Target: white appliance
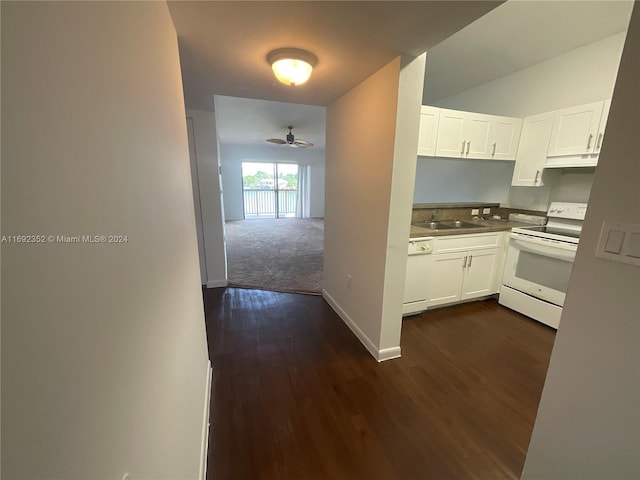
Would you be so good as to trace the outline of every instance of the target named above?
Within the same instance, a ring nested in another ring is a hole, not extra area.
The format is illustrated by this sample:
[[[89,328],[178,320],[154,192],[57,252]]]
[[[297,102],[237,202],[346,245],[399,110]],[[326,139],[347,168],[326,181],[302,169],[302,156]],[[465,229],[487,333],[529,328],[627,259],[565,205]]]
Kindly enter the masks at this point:
[[[499,298],[499,303],[552,327],[558,328],[578,244],[583,221],[587,210],[587,203],[552,202],[548,211],[549,220],[546,226],[513,228],[510,237]]]
[[[427,274],[428,270],[429,256],[433,250],[433,237],[418,237],[409,239],[407,266],[402,314],[403,316],[421,312],[427,309]]]

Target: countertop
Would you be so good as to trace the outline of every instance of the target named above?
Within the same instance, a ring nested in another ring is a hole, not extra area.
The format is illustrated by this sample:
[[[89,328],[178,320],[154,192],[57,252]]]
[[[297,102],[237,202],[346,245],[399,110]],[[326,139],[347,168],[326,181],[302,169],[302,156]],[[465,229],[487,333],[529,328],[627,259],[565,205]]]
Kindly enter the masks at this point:
[[[515,227],[523,227],[532,226],[532,225],[520,222],[499,220],[472,220],[464,219],[465,222],[476,223],[480,226],[476,228],[462,228],[442,230],[434,230],[411,225],[410,238],[435,236],[443,236],[469,234],[493,232],[504,231],[508,231]]]

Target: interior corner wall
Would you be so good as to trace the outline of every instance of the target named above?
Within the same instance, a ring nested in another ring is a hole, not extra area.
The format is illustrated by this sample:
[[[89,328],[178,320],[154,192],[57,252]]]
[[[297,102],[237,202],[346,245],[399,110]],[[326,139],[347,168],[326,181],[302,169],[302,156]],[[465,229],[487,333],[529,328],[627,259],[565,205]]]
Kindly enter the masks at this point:
[[[640,479],[640,312],[640,267],[599,259],[595,255],[602,224],[606,221],[640,224],[640,165],[638,161],[640,117],[638,80],[640,73],[640,6],[636,2],[620,67],[607,126],[607,141],[603,145],[564,308],[554,347],[522,478],[527,480],[566,479],[596,480],[603,479]]]
[[[215,113],[211,111],[195,110],[187,110],[187,116],[192,119],[197,169],[198,187],[204,247],[204,253],[207,279],[206,283],[207,287],[221,287],[227,285],[227,268],[225,244],[223,202],[219,169],[218,144]]]
[[[410,233],[413,199],[413,192],[410,186],[415,184],[416,166],[416,152],[418,148],[419,129],[426,54],[416,57],[402,56],[399,80],[391,187],[384,284],[382,321],[380,339],[380,352],[377,360],[383,360],[400,356],[400,341],[402,322],[402,306],[404,294],[407,262],[407,246]]]
[[[326,193],[325,210],[324,296],[376,358],[380,349],[383,298],[391,190],[400,65],[400,57],[398,57],[327,107],[325,183]]]
[[[325,152],[314,148],[304,149],[294,149],[283,146],[265,146],[221,144],[220,149],[220,157],[222,168],[222,186],[224,194],[224,215],[226,220],[242,220],[244,216],[243,209],[242,176],[242,162],[261,162],[272,163],[276,162],[297,163],[309,166],[310,172],[309,186],[310,194],[310,216],[314,218],[324,218],[325,188]]]
[[[2,235],[44,235],[44,242],[25,243],[5,242],[2,246],[2,477],[9,479],[53,479],[123,478],[125,471],[136,479],[196,479],[199,475],[207,379],[209,370],[199,270],[183,96],[176,33],[165,2],[2,2],[2,118]],[[93,236],[107,235],[105,243]],[[97,243],[81,238],[90,235]]]

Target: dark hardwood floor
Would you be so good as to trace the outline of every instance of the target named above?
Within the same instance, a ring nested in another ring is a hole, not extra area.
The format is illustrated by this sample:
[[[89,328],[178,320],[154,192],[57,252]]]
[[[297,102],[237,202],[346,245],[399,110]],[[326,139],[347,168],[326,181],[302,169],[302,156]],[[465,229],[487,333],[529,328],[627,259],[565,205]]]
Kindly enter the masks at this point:
[[[430,311],[404,320],[401,345],[403,358],[377,363],[321,297],[230,288],[204,290],[209,348],[213,370],[208,479],[225,480],[264,479],[397,480],[519,479],[523,467],[556,331],[498,305],[494,299]]]

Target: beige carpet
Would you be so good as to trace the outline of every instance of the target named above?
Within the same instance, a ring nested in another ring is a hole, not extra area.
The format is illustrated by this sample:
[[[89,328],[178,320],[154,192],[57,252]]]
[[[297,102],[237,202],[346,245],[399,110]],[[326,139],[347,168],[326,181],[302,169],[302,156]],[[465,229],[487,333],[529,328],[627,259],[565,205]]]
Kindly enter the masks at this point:
[[[296,293],[321,294],[322,285],[323,263],[324,221],[317,219],[284,219],[262,219],[226,222],[226,231],[228,278],[230,286]]]

